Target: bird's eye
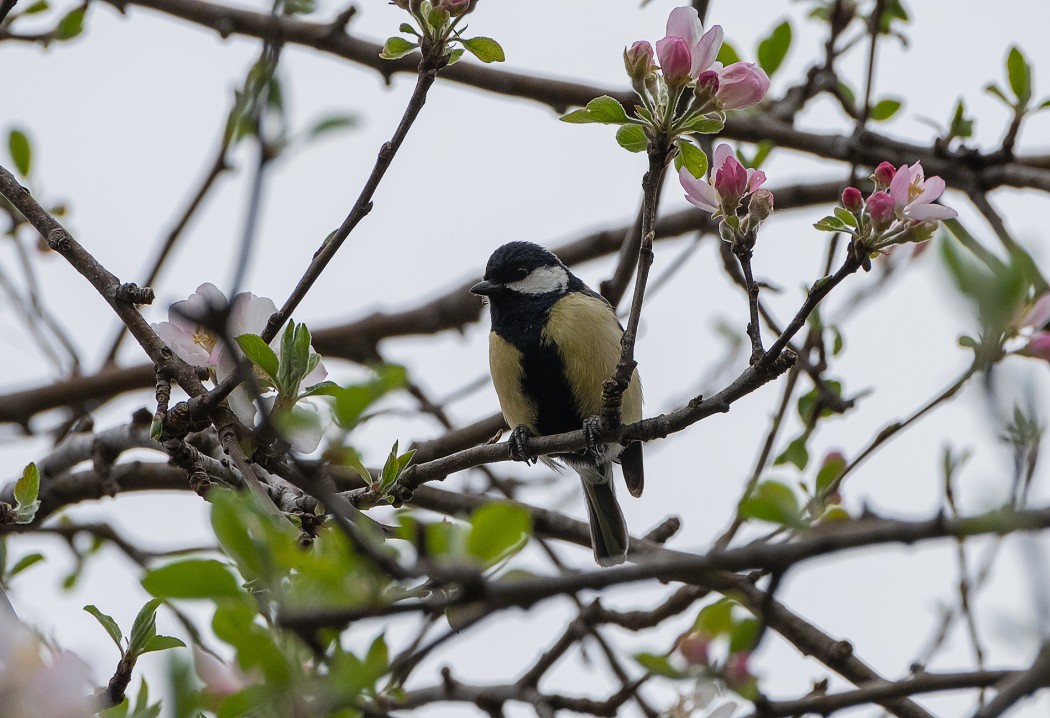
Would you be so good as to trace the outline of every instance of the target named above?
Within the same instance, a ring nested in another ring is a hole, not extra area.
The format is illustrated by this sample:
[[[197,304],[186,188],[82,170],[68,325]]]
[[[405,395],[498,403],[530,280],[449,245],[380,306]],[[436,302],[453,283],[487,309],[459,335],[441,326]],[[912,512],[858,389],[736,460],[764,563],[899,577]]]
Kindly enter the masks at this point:
[[[528,270],[525,266],[514,267],[513,275],[516,280],[524,279],[528,274]]]

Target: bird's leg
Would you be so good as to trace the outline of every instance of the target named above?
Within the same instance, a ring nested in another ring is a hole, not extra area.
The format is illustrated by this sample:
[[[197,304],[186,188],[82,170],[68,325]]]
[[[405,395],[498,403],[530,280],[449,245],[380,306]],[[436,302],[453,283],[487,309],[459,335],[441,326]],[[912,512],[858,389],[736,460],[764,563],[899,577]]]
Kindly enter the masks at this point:
[[[587,445],[587,451],[595,460],[599,464],[606,461],[607,444],[602,441],[604,437],[604,425],[602,419],[598,416],[590,416],[584,420],[583,427],[584,434]]]
[[[537,458],[530,453],[527,447],[527,440],[535,435],[525,424],[520,424],[513,429],[510,435],[508,443],[509,443],[512,458],[516,461],[523,461],[529,464],[536,464]]]

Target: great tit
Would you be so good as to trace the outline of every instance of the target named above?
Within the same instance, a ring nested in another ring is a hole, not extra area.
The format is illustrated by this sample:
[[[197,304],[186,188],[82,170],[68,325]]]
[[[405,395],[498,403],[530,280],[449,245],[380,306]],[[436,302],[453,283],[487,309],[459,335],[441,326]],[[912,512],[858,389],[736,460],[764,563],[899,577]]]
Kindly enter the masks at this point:
[[[470,288],[471,293],[488,297],[491,319],[489,342],[490,371],[504,418],[512,430],[511,442],[517,458],[530,459],[522,452],[528,435],[549,435],[594,427],[593,420],[601,411],[603,381],[612,376],[620,356],[623,330],[611,305],[574,275],[556,255],[536,244],[519,241],[503,245],[490,256],[483,280]],[[644,482],[641,444],[597,446],[592,440],[590,451],[555,455],[580,475],[586,499],[594,557],[601,566],[623,563],[628,549],[628,531],[613,489],[612,462],[620,462],[630,494],[640,496]],[[622,399],[622,419],[626,424],[641,420],[642,413],[642,388],[636,371]]]

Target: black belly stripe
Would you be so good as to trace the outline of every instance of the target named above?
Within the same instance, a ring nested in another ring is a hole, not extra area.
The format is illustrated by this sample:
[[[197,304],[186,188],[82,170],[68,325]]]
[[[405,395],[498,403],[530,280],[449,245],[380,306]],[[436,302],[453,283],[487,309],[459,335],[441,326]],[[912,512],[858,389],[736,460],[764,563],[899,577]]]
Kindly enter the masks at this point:
[[[522,390],[535,402],[537,409],[536,427],[540,434],[548,435],[581,429],[583,421],[575,404],[572,390],[565,376],[563,364],[554,347],[541,344],[530,348],[523,356]]]

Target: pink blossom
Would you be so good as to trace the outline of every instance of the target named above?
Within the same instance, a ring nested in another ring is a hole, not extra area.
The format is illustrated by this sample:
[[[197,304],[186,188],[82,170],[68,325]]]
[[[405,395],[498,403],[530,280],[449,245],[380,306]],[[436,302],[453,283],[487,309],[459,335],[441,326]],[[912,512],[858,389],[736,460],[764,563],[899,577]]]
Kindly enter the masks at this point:
[[[680,181],[686,192],[686,200],[701,209],[713,213],[731,214],[735,212],[743,196],[760,188],[766,178],[764,173],[757,170],[744,168],[736,158],[728,144],[720,144],[715,149],[713,167],[714,180],[713,185],[704,180],[695,178],[684,166],[680,174]]]
[[[457,17],[466,14],[472,10],[476,0],[441,0],[434,5],[438,9],[445,10],[450,16]]]
[[[214,333],[193,321],[192,317],[203,317],[211,311],[224,310],[227,306],[226,296],[212,284],[204,283],[186,300],[175,302],[169,310],[169,321],[152,325],[162,340],[179,356],[190,364],[208,368],[216,382],[220,383],[235,371],[240,355],[239,349],[233,350]],[[227,332],[232,339],[245,334],[259,335],[263,332],[270,317],[277,309],[273,300],[244,292],[235,296],[228,309]],[[240,419],[251,427],[255,425],[256,409],[251,392],[244,386],[238,386],[228,397],[229,406]],[[297,451],[308,453],[316,449],[321,437],[320,422],[315,420],[310,431],[289,431],[287,438]],[[310,386],[324,380],[327,373],[322,361],[302,382],[302,386]],[[271,343],[271,348],[279,354],[281,338],[277,337]]]
[[[875,228],[880,231],[887,229],[894,219],[894,200],[887,192],[883,191],[873,193],[868,199],[867,204],[868,214]]]
[[[932,203],[944,193],[945,181],[936,175],[925,180],[921,162],[916,162],[913,166],[903,165],[898,168],[889,186],[889,192],[893,199],[896,212],[900,219],[923,221],[931,220],[936,221],[950,219],[957,216],[957,212],[950,208]]]
[[[859,189],[852,187],[847,187],[843,190],[841,198],[842,206],[847,210],[853,213],[859,212],[863,206],[863,200],[862,195]]]
[[[741,109],[753,106],[763,99],[770,86],[769,76],[759,67],[753,63],[743,62],[736,62],[719,71],[719,86],[715,96],[716,101],[722,109],[728,110]]]
[[[690,51],[686,41],[678,37],[666,37],[656,42],[656,52],[659,58],[661,68],[665,79],[669,85],[678,85],[688,80],[691,63]]]
[[[878,165],[871,176],[876,186],[876,189],[887,189],[892,181],[896,173],[896,169],[888,162],[884,161]]]
[[[684,165],[679,172],[680,181],[686,193],[685,197],[687,201],[700,209],[713,214],[719,211],[720,199],[718,194],[708,181],[702,178],[695,178]]]
[[[714,63],[722,44],[723,32],[721,26],[715,25],[705,33],[696,8],[687,6],[676,8],[670,12],[666,26],[666,37],[657,44],[657,52],[660,53],[660,44],[673,38],[681,39],[689,55],[689,67],[685,74],[691,78],[695,78]],[[661,66],[666,78],[669,70],[665,65],[661,54]]]
[[[189,364],[200,367],[211,367],[210,358],[218,342],[216,335],[195,322],[191,317],[201,317],[206,315],[212,310],[224,308],[227,304],[225,295],[212,284],[206,283],[199,286],[189,298],[173,303],[169,309],[168,321],[151,325],[163,341],[172,349],[174,353]]]
[[[701,631],[692,631],[681,636],[678,641],[677,646],[678,651],[689,664],[706,666],[710,664],[709,650],[711,643],[711,636]]]
[[[624,51],[624,63],[629,77],[633,80],[644,80],[655,67],[654,58],[654,50],[651,44],[645,41],[637,41]]]
[[[1016,352],[1021,355],[1050,361],[1050,293],[1045,293],[1027,311],[1021,321],[1020,333],[1027,339],[1025,345]]]
[[[745,651],[731,654],[728,658],[725,666],[723,670],[723,677],[727,685],[731,689],[735,689],[743,687],[752,677],[749,666],[750,660],[750,653]]]
[[[195,668],[195,672],[204,684],[204,692],[210,696],[217,697],[225,697],[239,692],[253,684],[252,677],[246,674],[237,667],[226,664],[194,644],[193,649]]]

